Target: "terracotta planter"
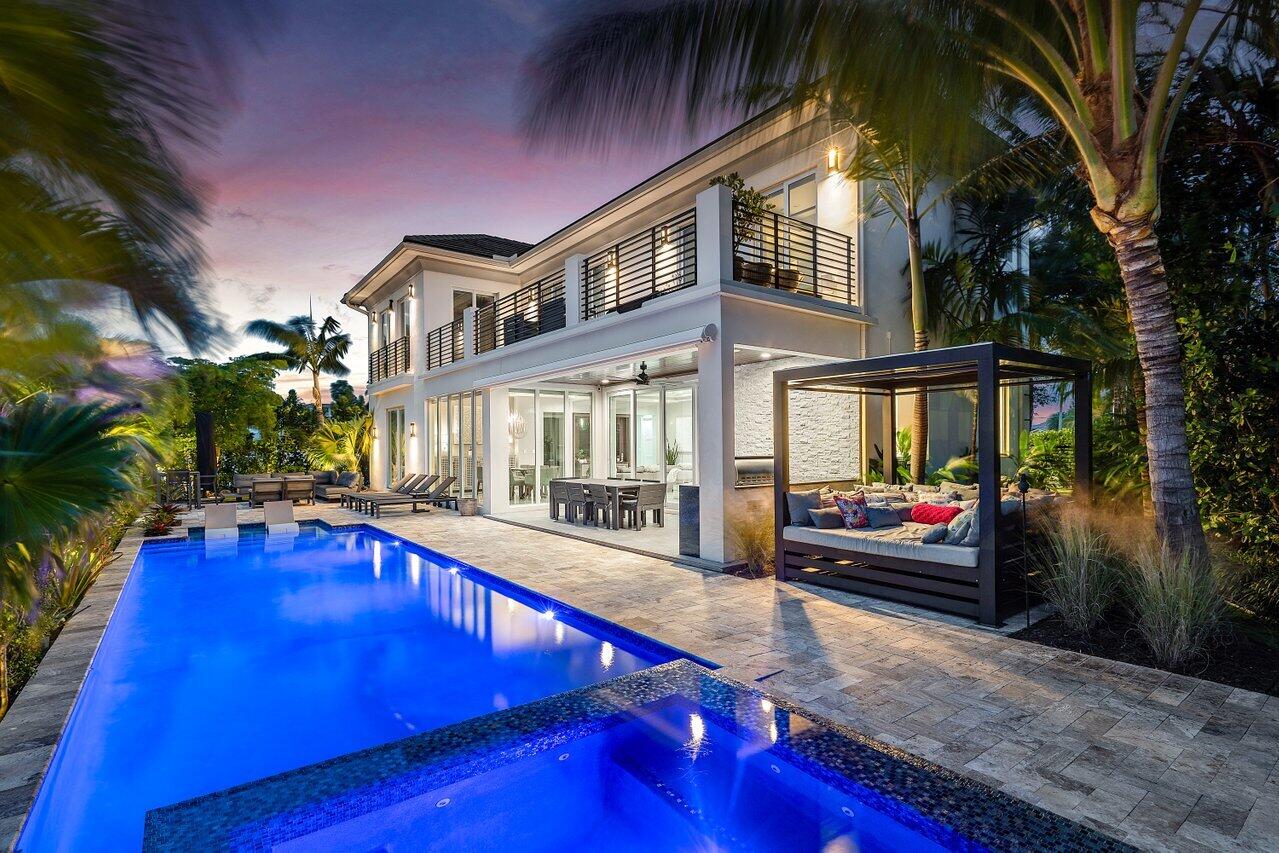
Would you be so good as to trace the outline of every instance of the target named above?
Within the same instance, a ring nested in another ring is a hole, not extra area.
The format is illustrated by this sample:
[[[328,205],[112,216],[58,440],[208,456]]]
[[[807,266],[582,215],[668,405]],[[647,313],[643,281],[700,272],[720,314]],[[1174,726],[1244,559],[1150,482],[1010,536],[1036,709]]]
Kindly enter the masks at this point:
[[[459,498],[458,503],[458,511],[460,516],[474,516],[478,514],[478,502],[476,498]]]
[[[777,288],[793,292],[798,292],[801,281],[801,273],[797,270],[789,268],[782,268],[777,270],[776,277]]]

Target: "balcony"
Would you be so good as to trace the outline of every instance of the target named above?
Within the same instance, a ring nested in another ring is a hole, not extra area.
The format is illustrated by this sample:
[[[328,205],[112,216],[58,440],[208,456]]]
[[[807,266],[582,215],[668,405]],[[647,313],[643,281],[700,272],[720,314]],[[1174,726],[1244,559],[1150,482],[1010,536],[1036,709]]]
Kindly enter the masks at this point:
[[[630,312],[666,295],[698,285],[698,239],[722,247],[714,268],[703,270],[702,281],[747,284],[854,309],[860,306],[855,238],[777,213],[751,214],[732,202],[724,187],[712,187],[698,196],[698,205],[585,256],[575,255],[555,271],[480,308],[469,309],[467,317],[436,328],[425,335],[427,371],[609,315]],[[718,268],[728,263],[731,248],[732,270]]]
[[[432,330],[426,335],[426,369],[432,369],[450,364],[462,358],[463,352],[463,319],[459,319]]]
[[[622,313],[639,308],[649,300],[696,284],[696,211],[691,209],[586,258],[582,273],[581,319],[586,320],[608,313]]]
[[[375,382],[409,372],[410,368],[410,342],[408,336],[404,336],[372,352],[369,357],[369,364],[368,373],[370,382]]]
[[[854,241],[852,237],[776,213],[751,214],[733,204],[734,280],[852,306],[860,304],[857,288]]]
[[[491,305],[480,308],[475,312],[475,353],[480,354],[565,327],[567,318],[566,307],[565,271],[561,269],[512,293],[501,297]]]

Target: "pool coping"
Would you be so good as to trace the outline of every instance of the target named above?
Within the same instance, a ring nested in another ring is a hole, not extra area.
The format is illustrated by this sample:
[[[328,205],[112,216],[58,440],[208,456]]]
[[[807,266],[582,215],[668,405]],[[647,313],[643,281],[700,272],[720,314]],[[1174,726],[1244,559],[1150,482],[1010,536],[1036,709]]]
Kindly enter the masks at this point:
[[[142,536],[142,526],[135,524],[128,529],[116,548],[117,558],[106,566],[40,661],[37,669],[0,722],[0,838],[5,839],[5,850],[14,851],[22,830],[113,613],[144,544],[180,543],[203,538],[203,525],[189,525],[168,536]],[[500,592],[512,592],[527,604],[529,599],[555,603],[578,617],[588,627],[596,626],[634,638],[636,645],[651,646],[654,651],[681,656],[713,667],[713,663],[639,632],[451,557],[385,529],[365,523],[332,524],[323,519],[308,519],[303,523],[330,531],[365,530],[466,568],[466,572],[481,575],[489,587]],[[238,525],[246,529],[264,528],[263,522]]]
[[[607,729],[638,708],[676,698],[690,700],[712,722],[737,735],[761,738],[769,720],[776,760],[833,787],[949,850],[1022,850],[1031,838],[1036,849],[1055,851],[1128,851],[1134,848],[1101,833],[872,738],[759,688],[711,671],[686,660],[678,660],[328,760],[152,810],[147,815],[143,849],[149,853],[194,849],[225,850],[266,850],[279,843],[298,840],[349,818],[358,818],[532,756],[541,755]]]
[[[119,556],[103,570],[85,596],[75,614],[67,621],[0,724],[0,838],[6,839],[6,849],[13,850],[71,712],[78,697],[105,630],[144,542],[184,540],[187,532],[163,537],[144,537],[140,526],[130,526],[115,550]]]

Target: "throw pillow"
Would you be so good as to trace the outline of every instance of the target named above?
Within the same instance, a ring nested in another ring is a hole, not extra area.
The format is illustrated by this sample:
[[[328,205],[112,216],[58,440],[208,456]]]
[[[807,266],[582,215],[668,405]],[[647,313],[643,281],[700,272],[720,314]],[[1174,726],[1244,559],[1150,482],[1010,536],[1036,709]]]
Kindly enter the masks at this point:
[[[800,492],[787,492],[786,497],[791,526],[812,526],[813,523],[809,515],[809,510],[821,508],[820,492],[815,490]]]
[[[820,529],[835,529],[844,527],[843,515],[838,507],[824,508],[807,510],[813,525]]]
[[[967,535],[970,528],[973,514],[971,510],[964,510],[948,523],[948,531],[943,544],[952,545],[958,545],[962,543]]]
[[[912,513],[915,503],[902,501],[903,502],[894,502],[889,505],[898,513],[900,520],[905,521],[912,521]]]
[[[935,544],[941,542],[945,537],[947,533],[947,525],[943,523],[938,523],[929,528],[923,535],[921,540],[923,544]]]
[[[969,529],[964,539],[960,544],[969,547],[977,547],[980,543],[980,538],[978,506],[978,502],[974,501],[973,506],[969,511],[972,515]]]
[[[886,506],[867,505],[866,511],[870,528],[879,528],[895,527],[903,525],[896,509]]]
[[[864,497],[860,492],[855,495],[836,497],[836,504],[843,517],[845,529],[857,529],[869,527],[869,520],[866,512],[867,504]]]
[[[963,511],[958,505],[951,506],[926,503],[916,503],[912,510],[912,521],[925,524],[947,524]]]
[[[343,488],[347,488],[354,487],[360,475],[359,472],[343,472],[337,475],[336,485]]]

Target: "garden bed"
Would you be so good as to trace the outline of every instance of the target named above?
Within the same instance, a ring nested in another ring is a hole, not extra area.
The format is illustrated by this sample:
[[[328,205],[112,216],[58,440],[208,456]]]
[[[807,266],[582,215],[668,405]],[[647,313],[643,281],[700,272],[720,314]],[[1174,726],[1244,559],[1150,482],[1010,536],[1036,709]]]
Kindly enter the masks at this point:
[[[1185,666],[1176,668],[1174,672],[1256,692],[1279,696],[1279,637],[1272,630],[1266,638],[1237,627],[1232,628],[1200,658]],[[1052,615],[1011,635],[1015,638],[1057,648],[1153,668],[1160,668],[1126,619],[1109,619],[1086,640],[1065,626],[1057,615]]]

